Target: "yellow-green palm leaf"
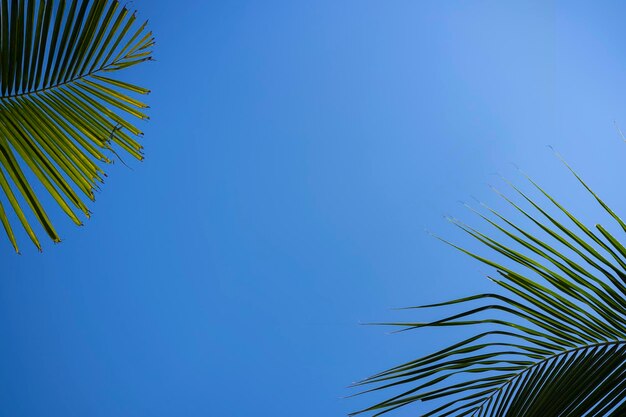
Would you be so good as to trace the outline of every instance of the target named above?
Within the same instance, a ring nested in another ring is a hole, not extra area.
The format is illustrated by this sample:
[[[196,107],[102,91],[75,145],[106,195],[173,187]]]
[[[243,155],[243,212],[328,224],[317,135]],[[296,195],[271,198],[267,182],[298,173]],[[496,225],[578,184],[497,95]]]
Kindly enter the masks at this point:
[[[107,155],[115,154],[115,146],[141,160],[142,148],[136,139],[142,133],[131,120],[148,119],[142,110],[148,107],[132,96],[150,93],[147,89],[118,80],[116,76],[118,72],[151,59],[151,48],[154,44],[152,33],[146,30],[146,23],[138,24],[135,14],[117,1],[104,0],[0,0],[0,187],[5,198],[0,198],[0,220],[13,246],[18,250],[11,219],[17,219],[38,249],[42,248],[31,223],[33,218],[37,220],[51,239],[57,243],[60,239],[40,200],[33,190],[32,180],[38,181],[72,220],[81,225],[80,213],[88,218],[90,213],[84,199],[94,200],[94,190],[105,175],[100,165],[112,162]]]

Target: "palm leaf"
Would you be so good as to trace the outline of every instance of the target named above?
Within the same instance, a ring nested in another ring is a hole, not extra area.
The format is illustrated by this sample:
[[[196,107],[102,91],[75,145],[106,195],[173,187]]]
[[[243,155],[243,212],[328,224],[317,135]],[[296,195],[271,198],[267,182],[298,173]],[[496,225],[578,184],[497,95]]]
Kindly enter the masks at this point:
[[[353,414],[367,413],[377,416],[417,402],[436,404],[422,416],[526,417],[531,416],[621,416],[626,414],[626,249],[607,228],[599,224],[589,228],[536,183],[526,176],[535,190],[547,200],[547,208],[511,183],[512,191],[531,208],[527,209],[504,194],[497,192],[514,210],[537,227],[540,233],[532,233],[499,212],[481,203],[483,211],[474,210],[501,238],[494,238],[455,219],[448,219],[465,232],[501,256],[507,262],[497,262],[451,244],[463,252],[496,270],[497,275],[489,278],[503,290],[499,293],[481,294],[447,302],[414,308],[466,305],[466,310],[432,322],[386,323],[407,330],[429,327],[471,327],[476,329],[476,334],[451,346],[370,377],[355,385],[372,387],[362,393],[383,390],[399,390],[397,395]],[[626,225],[604,201],[566,164],[577,179],[621,230],[626,232]]]
[[[148,119],[143,111],[147,106],[131,96],[138,94],[148,94],[149,90],[114,78],[115,73],[151,59],[151,49],[155,40],[146,29],[146,23],[138,25],[136,15],[116,0],[0,0],[0,183],[5,199],[0,199],[0,220],[16,252],[18,247],[10,216],[20,222],[34,244],[41,250],[41,245],[31,224],[33,216],[54,242],[61,241],[38,196],[39,190],[45,189],[67,215],[78,225],[83,224],[79,214],[89,218],[90,212],[83,198],[94,200],[94,191],[105,175],[101,164],[113,162],[106,154],[116,155],[116,147],[138,159],[142,159],[142,147],[135,139],[143,133],[128,119]],[[6,212],[9,205],[15,216]]]

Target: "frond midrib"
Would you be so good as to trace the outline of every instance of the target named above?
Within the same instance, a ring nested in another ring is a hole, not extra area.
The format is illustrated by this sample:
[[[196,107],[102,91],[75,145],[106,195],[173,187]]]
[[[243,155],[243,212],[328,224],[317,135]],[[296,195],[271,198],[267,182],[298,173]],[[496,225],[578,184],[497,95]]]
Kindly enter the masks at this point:
[[[117,64],[119,60],[117,60],[86,73],[78,75],[70,79],[51,85],[34,90],[26,92],[22,92],[14,94],[4,96],[0,94],[0,101],[5,101],[14,100],[21,97],[26,97],[39,94],[62,87],[63,86],[75,83],[78,80],[83,79],[90,76],[106,70],[110,67]]]
[[[475,410],[471,415],[473,417],[476,413],[482,409],[485,404],[492,399],[494,395],[501,391],[514,381],[536,367],[546,362],[564,355],[572,354],[583,350],[602,346],[619,345],[623,344],[626,345],[626,339],[619,339],[621,340],[608,341],[579,346],[575,348],[559,351],[536,362],[522,370],[514,376],[510,378],[490,394]]]

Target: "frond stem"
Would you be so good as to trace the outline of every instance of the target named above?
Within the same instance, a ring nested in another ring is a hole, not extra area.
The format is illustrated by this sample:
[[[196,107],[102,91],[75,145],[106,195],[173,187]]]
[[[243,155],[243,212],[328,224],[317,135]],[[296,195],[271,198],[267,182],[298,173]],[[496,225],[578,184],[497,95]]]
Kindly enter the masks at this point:
[[[34,90],[26,92],[21,92],[6,96],[0,96],[0,101],[6,101],[20,97],[25,97],[42,93],[74,82],[77,80],[82,79],[106,70],[110,67],[115,65],[124,58],[122,57],[108,64],[102,65],[98,68],[86,73],[78,75],[68,80],[63,81],[49,86]]]
[[[626,344],[626,340],[615,340],[617,341],[603,342],[582,346],[575,348],[561,351],[536,362],[509,379],[491,393],[471,415],[471,417],[475,416],[477,412],[483,409],[484,405],[488,403],[491,399],[495,395],[501,391],[513,381],[520,377],[532,369],[548,361],[563,355],[572,354],[582,350],[603,346]]]

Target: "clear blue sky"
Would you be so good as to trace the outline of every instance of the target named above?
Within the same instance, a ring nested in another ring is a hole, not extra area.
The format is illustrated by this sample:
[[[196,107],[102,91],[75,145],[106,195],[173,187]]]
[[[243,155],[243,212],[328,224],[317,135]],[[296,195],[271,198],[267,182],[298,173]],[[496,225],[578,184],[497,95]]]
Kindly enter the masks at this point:
[[[498,199],[486,187],[496,171],[515,178],[514,161],[585,216],[590,206],[545,145],[554,145],[617,210],[626,213],[623,188],[626,152],[613,127],[613,119],[626,128],[626,6],[623,2],[531,1],[380,1],[360,0],[276,1],[134,0],[157,35],[156,63],[136,69],[131,76],[154,90],[150,98],[152,121],[145,126],[147,160],[130,170],[119,164],[110,168],[108,182],[93,208],[95,215],[83,229],[56,215],[64,243],[46,246],[43,255],[24,245],[23,255],[15,256],[6,240],[0,241],[0,414],[12,417],[339,416],[370,403],[374,397],[343,400],[348,383],[457,339],[447,332],[388,335],[385,328],[359,326],[359,322],[422,318],[389,308],[437,301],[489,288],[483,268],[423,233],[427,228],[476,248],[442,219],[443,213],[473,219],[457,202],[473,195],[492,203]]]

